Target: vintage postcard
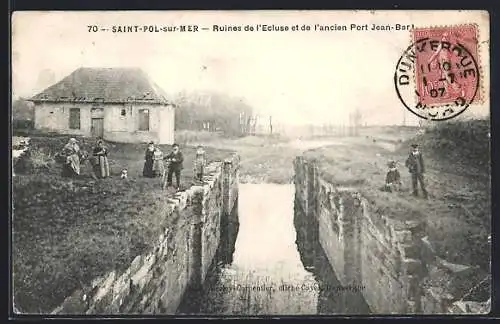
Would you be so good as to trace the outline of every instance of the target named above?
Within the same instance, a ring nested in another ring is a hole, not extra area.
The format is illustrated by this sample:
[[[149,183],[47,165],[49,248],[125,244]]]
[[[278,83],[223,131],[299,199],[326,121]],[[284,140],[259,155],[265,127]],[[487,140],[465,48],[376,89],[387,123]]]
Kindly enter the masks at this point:
[[[14,12],[12,19],[12,219],[11,271],[13,315],[187,315],[214,316],[485,314],[491,309],[490,66],[490,17],[487,11],[398,11],[48,11]]]

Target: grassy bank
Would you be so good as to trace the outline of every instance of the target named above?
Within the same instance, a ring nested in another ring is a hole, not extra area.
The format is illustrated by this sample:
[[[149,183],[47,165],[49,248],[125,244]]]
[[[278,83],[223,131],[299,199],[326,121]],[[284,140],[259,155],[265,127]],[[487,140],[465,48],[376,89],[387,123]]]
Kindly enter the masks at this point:
[[[487,237],[491,234],[491,220],[490,159],[487,120],[442,123],[422,134],[398,144],[392,150],[369,139],[360,139],[357,144],[331,146],[308,151],[305,156],[317,159],[323,176],[336,184],[359,187],[378,212],[401,220],[418,218],[425,219],[428,225],[427,232],[430,240],[436,248],[438,255],[454,263],[480,266],[485,273],[489,273],[490,250]],[[409,149],[410,143],[420,143],[427,169],[425,175],[429,196],[428,200],[411,196],[411,177],[404,165]],[[389,193],[378,190],[384,183],[388,159],[397,160],[405,188],[403,192]]]
[[[84,167],[81,178],[72,180],[60,177],[61,166],[54,161],[54,155],[68,140],[69,136],[31,136],[30,149],[31,155],[13,179],[13,287],[16,306],[23,312],[49,312],[63,301],[67,295],[85,283],[113,269],[123,270],[139,254],[149,248],[169,219],[159,219],[155,212],[173,192],[161,191],[160,180],[143,178],[142,172],[145,144],[128,144],[108,143],[110,155],[111,178],[94,181]],[[185,168],[182,175],[182,187],[189,187],[192,183],[192,161],[195,149],[191,147],[181,147],[185,157]],[[232,152],[225,150],[206,148],[209,160],[222,160]],[[81,148],[91,150],[94,140],[80,138]],[[126,167],[129,173],[129,181],[124,181],[119,178],[120,171]],[[170,146],[166,145],[161,148],[167,153]]]
[[[360,187],[378,212],[402,219],[420,217],[427,219],[429,236],[441,256],[452,262],[488,267],[490,249],[487,243],[491,219],[489,151],[486,139],[488,129],[482,121],[472,124],[444,124],[408,141],[417,130],[405,129],[392,132],[373,130],[356,138],[340,138],[303,141],[277,137],[253,136],[242,138],[224,138],[212,133],[183,132],[176,134],[186,158],[182,181],[184,188],[191,185],[194,148],[197,144],[205,144],[209,160],[220,160],[235,151],[241,156],[240,181],[250,183],[291,183],[293,178],[293,159],[307,150],[306,155],[319,161],[324,177],[337,184]],[[157,219],[154,212],[171,192],[161,192],[159,179],[146,179],[142,177],[143,158],[146,145],[109,143],[112,178],[94,181],[86,169],[80,179],[71,180],[60,178],[61,166],[54,161],[55,154],[67,141],[70,136],[28,134],[31,138],[30,146],[31,156],[24,165],[20,164],[13,180],[13,244],[14,290],[16,306],[25,312],[46,312],[52,310],[74,289],[112,269],[121,269],[150,246],[167,220]],[[409,145],[413,140],[421,144],[427,167],[426,178],[430,195],[429,201],[410,196],[411,177],[404,167]],[[399,193],[388,193],[378,190],[384,182],[388,159],[399,161],[400,170],[407,190]],[[80,138],[83,149],[91,150],[95,140]],[[120,181],[119,172],[126,167],[129,172],[130,181]],[[164,152],[169,151],[170,146],[162,146]]]
[[[240,163],[240,183],[275,183],[280,184],[291,183],[293,178],[293,159],[304,151],[303,145],[296,143],[289,138],[276,136],[249,136],[245,137],[232,139],[220,139],[216,141],[205,141],[193,142],[193,145],[198,143],[222,149],[228,149],[237,152],[241,158]],[[306,143],[313,143],[313,141],[309,141]]]

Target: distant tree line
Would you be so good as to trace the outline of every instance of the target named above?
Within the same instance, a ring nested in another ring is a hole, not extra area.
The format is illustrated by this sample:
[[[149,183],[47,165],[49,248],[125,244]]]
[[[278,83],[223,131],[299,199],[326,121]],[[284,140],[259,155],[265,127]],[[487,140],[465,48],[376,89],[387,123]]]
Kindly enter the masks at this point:
[[[189,130],[198,131],[221,132],[227,135],[234,136],[242,136],[250,134],[255,131],[255,126],[256,118],[253,114],[253,109],[249,104],[245,103],[243,99],[235,98],[226,95],[215,93],[205,94],[191,93],[193,94],[181,93],[175,98],[176,107],[175,114],[175,124],[176,130]]]

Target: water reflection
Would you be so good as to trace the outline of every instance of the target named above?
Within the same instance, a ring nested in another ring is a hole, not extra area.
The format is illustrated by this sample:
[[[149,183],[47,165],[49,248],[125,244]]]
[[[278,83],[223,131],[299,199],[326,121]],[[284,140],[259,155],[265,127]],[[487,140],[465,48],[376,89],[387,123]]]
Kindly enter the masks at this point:
[[[344,290],[340,289],[340,285],[319,246],[314,224],[309,224],[306,219],[294,205],[294,185],[254,184],[239,184],[239,214],[226,224],[226,232],[222,234],[222,240],[218,255],[202,289],[187,295],[183,304],[179,309],[179,313],[190,314],[234,315],[269,315],[332,314],[367,313],[367,308],[358,301],[351,308],[346,299],[352,300]]]

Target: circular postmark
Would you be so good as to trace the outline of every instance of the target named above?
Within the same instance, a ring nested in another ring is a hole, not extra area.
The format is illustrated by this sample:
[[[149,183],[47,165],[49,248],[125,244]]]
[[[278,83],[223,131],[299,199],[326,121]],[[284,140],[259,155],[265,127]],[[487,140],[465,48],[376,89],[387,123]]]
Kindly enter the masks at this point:
[[[453,118],[463,113],[473,102],[479,91],[480,70],[476,59],[469,49],[459,39],[451,40],[445,32],[441,37],[422,37],[414,41],[403,53],[397,63],[394,78],[394,82],[397,95],[404,107],[417,116],[424,119],[441,121]]]

